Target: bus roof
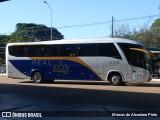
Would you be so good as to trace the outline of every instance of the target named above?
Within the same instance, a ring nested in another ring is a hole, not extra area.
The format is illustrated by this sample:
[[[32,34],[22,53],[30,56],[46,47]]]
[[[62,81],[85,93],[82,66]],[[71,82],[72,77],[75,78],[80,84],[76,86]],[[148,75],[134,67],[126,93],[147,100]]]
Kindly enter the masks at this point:
[[[67,40],[66,39],[60,40],[47,41],[35,42],[27,42],[23,43],[25,42],[17,43],[9,43],[8,46],[13,45],[33,45],[31,44],[35,45],[40,44],[45,44],[43,45],[48,44],[73,44],[88,43],[126,43],[137,44],[143,46],[140,42],[132,40],[120,38],[102,38],[104,39],[100,38],[101,39],[96,38],[98,39],[83,39]]]

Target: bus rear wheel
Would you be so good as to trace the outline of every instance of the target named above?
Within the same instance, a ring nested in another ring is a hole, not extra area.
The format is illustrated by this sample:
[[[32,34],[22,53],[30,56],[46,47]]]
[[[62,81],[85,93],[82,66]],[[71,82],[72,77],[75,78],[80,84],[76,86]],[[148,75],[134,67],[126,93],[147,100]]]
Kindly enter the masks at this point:
[[[43,82],[41,73],[37,71],[38,72],[34,72],[32,75],[32,80],[36,83],[42,83]]]
[[[109,81],[112,85],[117,86],[122,85],[123,84],[122,80],[122,76],[118,73],[112,73],[109,77]]]

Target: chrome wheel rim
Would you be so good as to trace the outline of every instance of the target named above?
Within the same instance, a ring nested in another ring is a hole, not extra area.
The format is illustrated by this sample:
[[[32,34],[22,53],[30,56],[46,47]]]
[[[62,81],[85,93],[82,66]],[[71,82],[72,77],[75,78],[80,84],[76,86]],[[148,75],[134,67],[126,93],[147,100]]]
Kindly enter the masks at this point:
[[[33,75],[35,76],[33,77],[36,82],[42,81],[41,80],[41,74],[37,72]]]

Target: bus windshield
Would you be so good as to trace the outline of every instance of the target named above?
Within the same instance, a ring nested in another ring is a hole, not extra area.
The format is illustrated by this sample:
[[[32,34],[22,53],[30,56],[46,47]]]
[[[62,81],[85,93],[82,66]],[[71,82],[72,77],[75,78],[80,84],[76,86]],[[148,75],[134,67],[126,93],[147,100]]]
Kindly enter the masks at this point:
[[[140,45],[130,44],[119,43],[118,45],[119,45],[123,52],[129,64],[134,66],[146,69],[150,69],[149,65],[150,66],[147,58],[147,54],[143,51],[145,51],[144,47]]]

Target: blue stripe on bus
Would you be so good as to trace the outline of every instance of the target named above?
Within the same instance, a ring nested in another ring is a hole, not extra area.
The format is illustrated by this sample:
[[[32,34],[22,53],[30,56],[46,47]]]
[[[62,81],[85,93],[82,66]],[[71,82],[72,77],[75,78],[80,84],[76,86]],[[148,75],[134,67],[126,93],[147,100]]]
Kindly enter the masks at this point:
[[[42,73],[43,79],[58,79],[75,80],[73,79],[82,80],[100,80],[99,76],[94,73],[91,69],[79,63],[73,61],[67,60],[10,60],[10,63],[19,71],[29,77],[31,77],[31,72],[34,70],[38,70]]]

